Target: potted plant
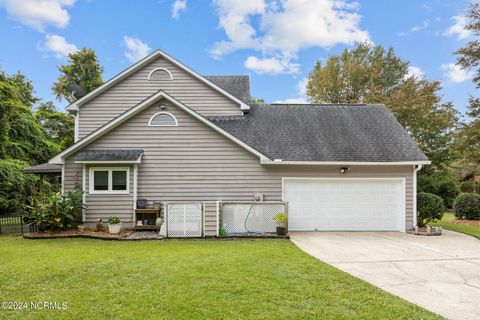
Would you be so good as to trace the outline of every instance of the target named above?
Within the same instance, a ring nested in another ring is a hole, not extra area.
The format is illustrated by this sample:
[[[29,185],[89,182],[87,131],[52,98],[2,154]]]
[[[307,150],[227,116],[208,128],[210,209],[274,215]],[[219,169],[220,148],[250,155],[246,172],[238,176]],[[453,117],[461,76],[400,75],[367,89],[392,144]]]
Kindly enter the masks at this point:
[[[276,231],[277,235],[284,236],[282,235],[286,235],[286,223],[288,218],[286,213],[282,212],[278,212],[273,218],[273,220],[275,220],[277,224]]]
[[[79,225],[77,226],[78,230],[78,231],[82,232],[85,231],[85,226],[83,225]]]
[[[119,218],[114,216],[110,216],[108,219],[108,229],[109,233],[113,234],[117,234],[120,233],[121,226],[121,222]]]

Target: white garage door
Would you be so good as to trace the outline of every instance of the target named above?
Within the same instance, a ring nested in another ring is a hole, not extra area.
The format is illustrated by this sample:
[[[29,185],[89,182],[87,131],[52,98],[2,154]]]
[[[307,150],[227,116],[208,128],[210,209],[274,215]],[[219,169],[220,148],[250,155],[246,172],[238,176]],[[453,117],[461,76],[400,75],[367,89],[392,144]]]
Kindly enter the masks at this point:
[[[288,226],[290,231],[310,231],[314,230],[333,231],[365,231],[386,230],[405,231],[405,183],[403,179],[358,179],[352,178],[324,179],[284,178],[283,199],[288,202],[289,217]]]

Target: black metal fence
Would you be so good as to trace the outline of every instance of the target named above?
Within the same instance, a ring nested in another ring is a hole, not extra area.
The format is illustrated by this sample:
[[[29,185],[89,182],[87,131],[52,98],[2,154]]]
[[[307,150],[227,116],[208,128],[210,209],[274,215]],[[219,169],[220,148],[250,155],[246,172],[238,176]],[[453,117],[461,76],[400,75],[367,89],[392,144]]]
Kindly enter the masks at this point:
[[[23,221],[23,216],[19,215],[15,215],[17,216],[8,216],[4,217],[0,216],[0,235],[11,234],[22,234],[29,231],[29,226],[25,224],[24,219]]]

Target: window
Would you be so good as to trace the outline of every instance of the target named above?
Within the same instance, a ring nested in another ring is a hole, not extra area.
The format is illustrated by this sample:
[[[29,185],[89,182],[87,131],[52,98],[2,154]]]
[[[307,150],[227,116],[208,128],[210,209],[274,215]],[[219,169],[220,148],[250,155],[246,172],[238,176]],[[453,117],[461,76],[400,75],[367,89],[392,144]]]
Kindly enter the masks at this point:
[[[166,112],[160,112],[155,114],[150,118],[148,126],[178,126],[178,123],[175,117],[175,116],[170,113]]]
[[[148,80],[155,81],[160,81],[173,80],[172,74],[166,69],[162,68],[158,68],[151,71],[148,76]]]
[[[90,193],[95,194],[129,194],[129,183],[128,179],[129,175],[129,168],[111,167],[113,168],[90,168]]]

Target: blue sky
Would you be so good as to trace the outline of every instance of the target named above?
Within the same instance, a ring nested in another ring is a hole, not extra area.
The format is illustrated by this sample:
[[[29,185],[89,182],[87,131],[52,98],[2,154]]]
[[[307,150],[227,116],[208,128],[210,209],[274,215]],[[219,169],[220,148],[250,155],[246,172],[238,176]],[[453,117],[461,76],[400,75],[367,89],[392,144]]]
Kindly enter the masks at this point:
[[[471,74],[455,66],[455,52],[473,37],[462,28],[468,1],[432,0],[367,1],[319,0],[214,0],[140,0],[136,1],[90,0],[0,0],[0,67],[9,73],[20,71],[33,81],[37,95],[44,100],[52,100],[51,87],[58,75],[57,66],[66,63],[65,55],[81,47],[90,47],[95,50],[104,69],[104,80],[108,79],[154,49],[160,48],[200,73],[206,75],[229,74],[248,74],[251,78],[252,96],[263,98],[268,102],[285,101],[304,101],[303,83],[316,60],[326,58],[352,46],[353,42],[367,39],[376,44],[393,47],[398,55],[411,62],[411,73],[442,81],[444,101],[452,101],[458,110],[464,111],[469,94],[477,95],[471,80]],[[65,108],[66,102],[54,101],[59,109]]]

